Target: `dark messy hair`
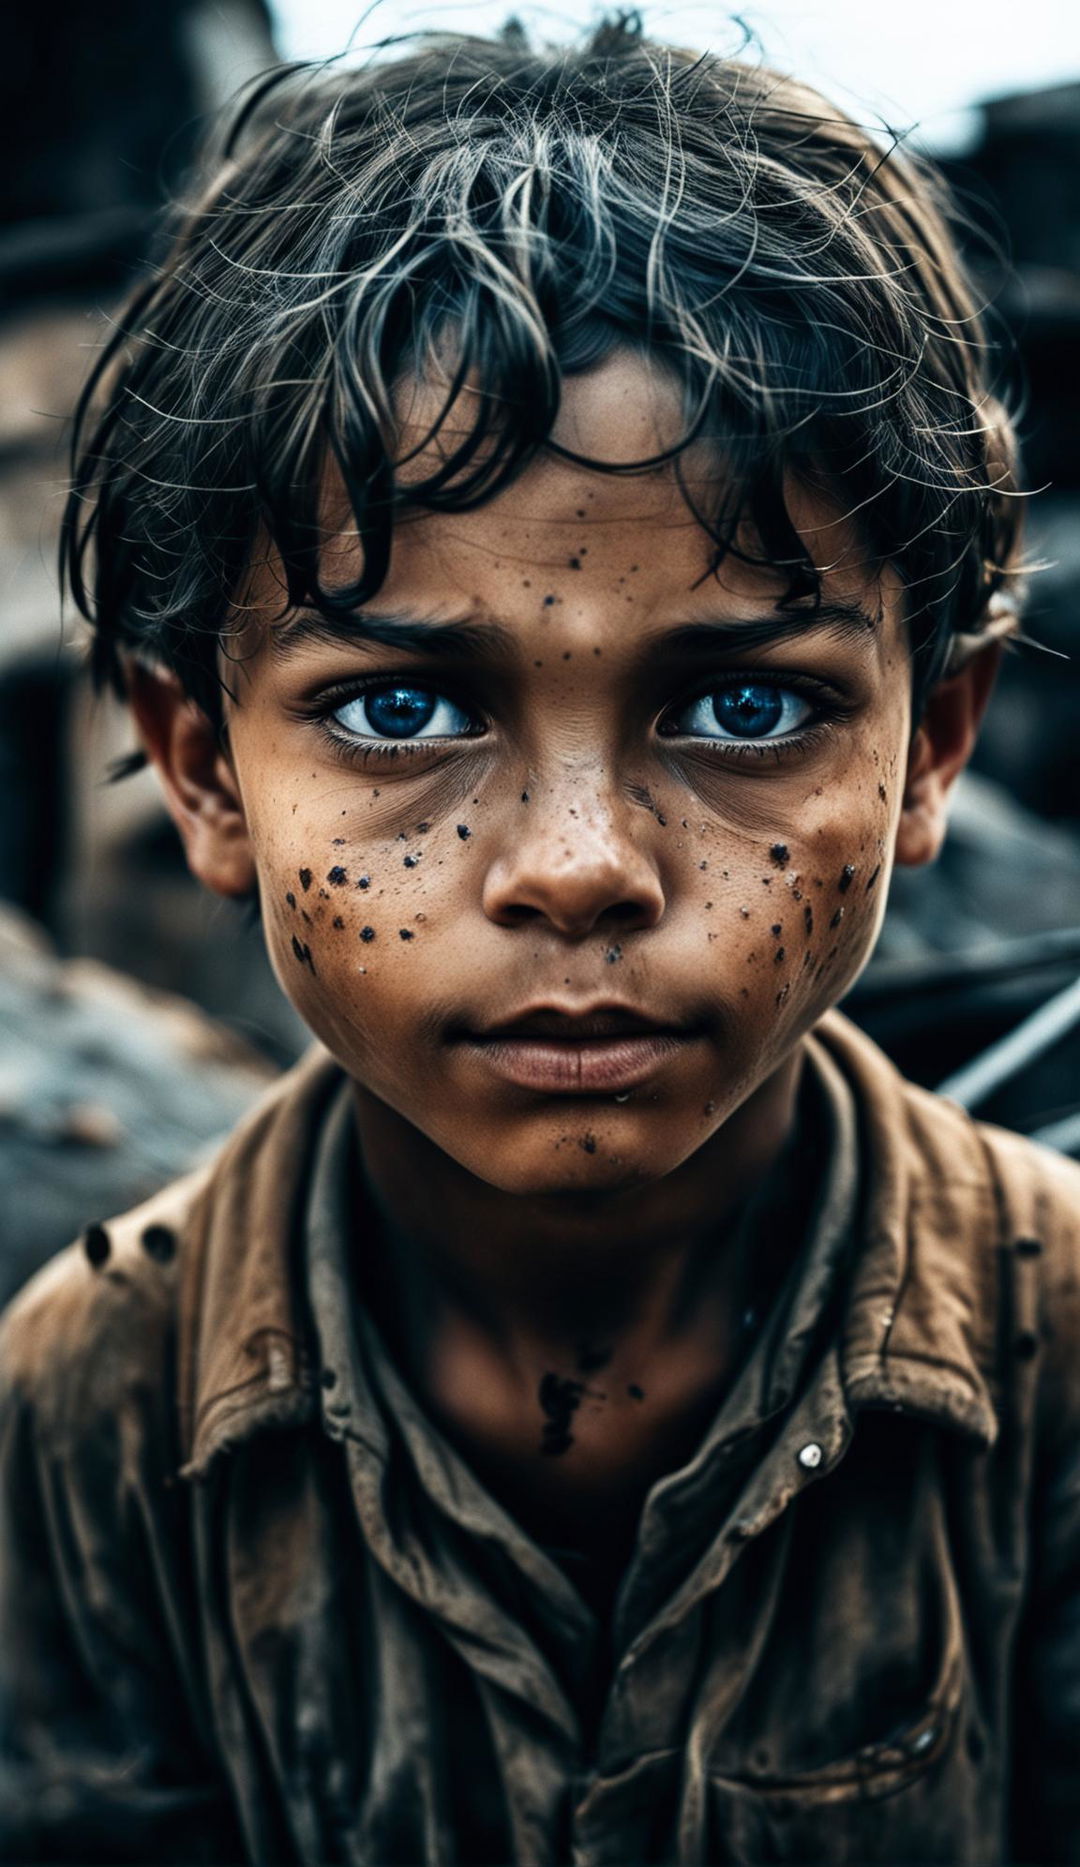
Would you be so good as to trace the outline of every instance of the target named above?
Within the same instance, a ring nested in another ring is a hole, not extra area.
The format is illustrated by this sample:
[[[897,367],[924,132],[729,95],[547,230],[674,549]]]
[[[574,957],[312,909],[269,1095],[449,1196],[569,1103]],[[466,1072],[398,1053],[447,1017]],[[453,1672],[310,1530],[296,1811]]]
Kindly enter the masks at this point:
[[[943,672],[953,634],[977,631],[1016,559],[1018,526],[1011,427],[987,385],[987,343],[948,230],[939,185],[927,166],[833,109],[811,90],[752,64],[650,44],[632,17],[608,21],[580,47],[533,49],[513,24],[497,40],[426,34],[363,68],[289,67],[274,73],[241,107],[205,191],[177,214],[172,249],[121,316],[79,408],[64,539],[65,566],[78,607],[94,622],[93,670],[121,687],[128,654],[167,665],[213,718],[221,719],[216,647],[260,533],[281,555],[290,603],[333,613],[371,599],[387,574],[393,523],[404,509],[464,510],[487,501],[551,441],[562,380],[627,345],[654,357],[681,385],[686,438],[715,440],[726,464],[711,504],[694,508],[717,545],[781,569],[788,601],[816,600],[817,579],[784,501],[792,478],[832,489],[856,520],[871,563],[892,563],[905,584],[918,696]],[[393,393],[413,373],[445,383],[439,464],[425,479],[402,474]],[[331,594],[319,584],[320,498],[328,457],[338,466],[364,548],[360,582]],[[472,427],[450,438],[442,425],[465,384]]]

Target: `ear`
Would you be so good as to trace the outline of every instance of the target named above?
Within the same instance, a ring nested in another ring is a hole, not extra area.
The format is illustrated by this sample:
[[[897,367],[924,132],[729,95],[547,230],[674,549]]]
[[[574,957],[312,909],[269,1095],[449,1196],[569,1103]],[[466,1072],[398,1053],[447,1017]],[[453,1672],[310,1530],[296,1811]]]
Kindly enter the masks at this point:
[[[993,687],[1002,654],[1001,643],[991,642],[967,659],[961,670],[939,683],[929,694],[909,748],[903,803],[896,836],[895,861],[904,866],[921,866],[936,859],[946,835],[948,798],[953,786],[969,760]]]
[[[219,895],[235,897],[251,894],[256,885],[256,870],[239,788],[218,728],[184,693],[174,675],[133,663],[127,670],[128,692],[143,745],[162,782],[166,805],[182,839],[189,868],[199,881]]]

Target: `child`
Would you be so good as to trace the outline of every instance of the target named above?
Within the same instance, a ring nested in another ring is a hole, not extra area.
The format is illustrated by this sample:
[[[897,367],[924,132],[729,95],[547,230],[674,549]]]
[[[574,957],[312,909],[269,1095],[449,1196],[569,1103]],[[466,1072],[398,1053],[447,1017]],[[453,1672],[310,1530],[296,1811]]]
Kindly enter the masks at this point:
[[[126,692],[196,876],[221,896],[257,899],[274,968],[320,1043],[205,1171],[85,1236],[29,1286],[6,1319],[4,1677],[10,1853],[41,1859],[343,1863],[972,1862],[1080,1859],[1080,1183],[1075,1168],[914,1089],[833,1009],[871,953],[892,866],[933,860],[1011,620],[1018,517],[1007,421],[986,390],[981,329],[926,172],[800,87],[753,67],[653,45],[616,23],[573,52],[436,36],[364,71],[284,72],[243,113],[222,163],[100,365],[79,428],[68,568],[94,629],[94,668]]]

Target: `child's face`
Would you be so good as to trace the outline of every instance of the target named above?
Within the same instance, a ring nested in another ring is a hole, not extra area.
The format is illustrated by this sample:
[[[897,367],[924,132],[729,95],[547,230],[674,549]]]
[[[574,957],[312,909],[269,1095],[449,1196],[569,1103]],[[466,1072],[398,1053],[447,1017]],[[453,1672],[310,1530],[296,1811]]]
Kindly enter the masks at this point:
[[[897,580],[868,578],[845,523],[807,499],[794,509],[823,578],[823,608],[813,627],[775,610],[784,583],[731,559],[710,576],[711,548],[667,468],[618,477],[546,456],[496,499],[472,513],[413,516],[398,527],[390,575],[370,611],[431,632],[400,647],[282,616],[272,565],[255,571],[251,598],[270,618],[231,679],[230,747],[273,963],[289,998],[345,1069],[483,1181],[520,1193],[612,1189],[667,1174],[695,1151],[778,1066],[863,967],[883,910],[900,813],[910,728],[909,669]],[[675,394],[643,364],[625,358],[568,384],[557,439],[612,462],[648,457],[679,431]],[[323,579],[343,583],[357,574],[356,539],[343,532],[328,549]],[[688,481],[717,470],[704,452],[682,463]]]

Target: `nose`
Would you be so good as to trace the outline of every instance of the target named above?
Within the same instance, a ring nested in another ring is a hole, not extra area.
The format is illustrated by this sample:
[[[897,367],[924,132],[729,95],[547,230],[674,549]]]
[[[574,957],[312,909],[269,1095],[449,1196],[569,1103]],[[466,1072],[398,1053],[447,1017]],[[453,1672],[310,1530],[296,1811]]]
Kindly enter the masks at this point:
[[[596,930],[629,932],[655,926],[664,912],[665,898],[658,868],[632,832],[640,836],[642,824],[629,821],[630,806],[608,795],[594,772],[586,781],[580,774],[553,786],[535,785],[485,877],[482,908],[490,920],[503,927],[544,922],[565,938],[580,939]]]

